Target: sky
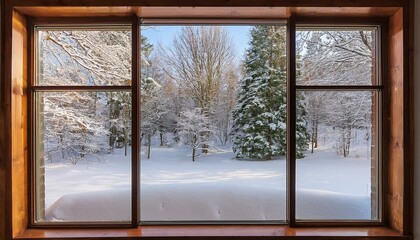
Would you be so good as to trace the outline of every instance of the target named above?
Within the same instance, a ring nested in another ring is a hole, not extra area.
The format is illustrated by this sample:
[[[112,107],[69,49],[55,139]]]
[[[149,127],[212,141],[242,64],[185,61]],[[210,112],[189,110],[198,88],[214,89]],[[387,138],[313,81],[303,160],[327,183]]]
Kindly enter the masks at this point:
[[[182,26],[175,26],[157,26],[149,27],[145,29],[142,29],[142,35],[147,37],[150,43],[152,43],[155,47],[161,44],[165,47],[169,47],[177,33],[181,30]],[[249,32],[252,26],[246,26],[243,25],[239,26],[222,26],[228,30],[229,34],[233,41],[235,46],[238,59],[242,59],[244,57],[245,51],[248,47],[248,43],[250,39],[250,35]]]

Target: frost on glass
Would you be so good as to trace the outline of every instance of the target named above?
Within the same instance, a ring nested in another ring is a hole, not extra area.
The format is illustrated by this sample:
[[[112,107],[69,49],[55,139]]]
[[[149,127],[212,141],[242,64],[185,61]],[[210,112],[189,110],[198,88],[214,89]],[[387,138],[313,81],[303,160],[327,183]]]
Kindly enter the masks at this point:
[[[108,221],[115,222],[130,221],[131,215],[131,93],[124,92],[37,92],[35,98],[35,148],[36,164],[35,171],[36,187],[35,192],[36,222],[97,222]]]
[[[376,44],[377,40],[375,28],[370,28],[341,30],[327,29],[325,30],[298,30],[296,34],[297,70],[298,72],[296,81],[298,85],[378,85],[375,66],[377,61],[376,56]]]
[[[303,158],[297,159],[296,186],[296,218],[300,220],[378,220],[378,163],[377,132],[379,127],[377,119],[378,103],[378,93],[370,91],[306,91],[297,93],[306,101],[304,111],[296,111],[305,119],[310,139],[309,148],[304,154]]]
[[[143,52],[142,68],[141,125],[141,201],[141,220],[145,222],[150,221],[168,222],[175,221],[204,221],[208,222],[227,221],[239,222],[244,221],[285,221],[286,217],[286,51],[286,28],[281,26],[257,25],[259,26],[154,26],[143,30],[142,48]]]
[[[36,61],[37,65],[36,84],[43,86],[63,86],[68,85],[91,86],[131,85],[132,73],[131,74],[132,48],[131,31],[125,30],[37,30],[37,56]]]

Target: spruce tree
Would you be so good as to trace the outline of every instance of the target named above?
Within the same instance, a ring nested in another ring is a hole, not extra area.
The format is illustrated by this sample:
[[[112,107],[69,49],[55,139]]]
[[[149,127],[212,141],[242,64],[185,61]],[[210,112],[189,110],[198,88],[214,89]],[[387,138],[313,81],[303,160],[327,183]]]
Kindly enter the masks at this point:
[[[245,59],[245,77],[240,81],[236,106],[233,112],[233,125],[232,132],[233,144],[233,149],[237,157],[243,158],[262,159],[271,159],[275,156],[286,155],[286,52],[286,35],[285,28],[280,26],[266,26],[262,25],[254,27],[251,31],[251,36],[250,47],[247,51]],[[301,128],[305,123],[304,119],[299,119],[297,130],[302,132],[297,134],[299,146],[297,148],[298,152],[298,156],[302,156],[301,152],[307,144],[307,137],[306,128]],[[298,103],[299,116],[304,116],[304,108]]]

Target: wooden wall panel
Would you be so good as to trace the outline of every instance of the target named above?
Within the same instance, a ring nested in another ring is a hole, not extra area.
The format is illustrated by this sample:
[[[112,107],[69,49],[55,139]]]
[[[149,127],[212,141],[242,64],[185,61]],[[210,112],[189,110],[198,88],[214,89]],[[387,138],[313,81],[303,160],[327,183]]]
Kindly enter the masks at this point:
[[[409,79],[405,90],[408,95],[405,101],[407,116],[407,126],[405,132],[409,133],[408,138],[406,135],[406,146],[408,149],[405,156],[405,172],[408,176],[405,177],[405,194],[406,198],[405,204],[406,204],[404,212],[405,218],[405,224],[404,234],[409,235],[413,235],[414,229],[414,181],[414,145],[415,141],[414,136],[415,128],[414,109],[414,105],[419,103],[414,103],[414,25],[415,4],[414,1],[409,1],[409,4],[404,9],[404,21],[408,23],[404,28],[406,32],[404,39],[408,53],[406,52],[405,64],[409,70],[405,72],[405,79]],[[416,4],[419,4],[418,0]]]
[[[2,0],[2,6],[1,13],[2,17],[1,22],[2,31],[1,49],[2,53],[1,58],[1,72],[2,76],[0,84],[0,154],[0,168],[5,171],[4,174],[4,195],[0,196],[5,203],[5,208],[0,209],[1,213],[4,217],[4,222],[2,223],[0,219],[0,224],[4,224],[4,232],[0,234],[0,239],[11,239],[11,200],[10,196],[11,194],[10,174],[11,176],[10,151],[10,138],[11,134],[10,127],[11,121],[10,112],[10,90],[11,86],[10,81],[5,80],[11,78],[11,63],[10,59],[11,51],[11,16],[10,8]]]
[[[12,166],[12,216],[13,220],[12,227],[14,236],[26,230],[28,211],[27,195],[28,191],[28,177],[27,171],[28,167],[27,154],[27,71],[27,34],[24,17],[15,11],[13,14],[12,30],[12,100],[11,104],[12,114]]]
[[[0,240],[5,240],[6,224],[6,211],[5,213],[6,205],[6,161],[5,154],[1,154],[0,159]],[[4,146],[5,140],[3,131],[5,122],[5,115],[4,111],[5,109],[3,101],[4,101],[4,92],[3,77],[0,77],[0,152],[4,153]],[[3,39],[4,35],[4,22],[3,18],[4,14],[4,0],[0,4],[0,56],[2,56],[4,47],[4,43]],[[2,60],[0,60],[0,76],[2,76],[3,70],[4,65]]]
[[[389,86],[390,100],[389,105],[390,117],[389,122],[390,130],[389,134],[390,140],[389,148],[388,199],[388,219],[391,226],[395,229],[401,232],[403,231],[403,223],[404,177],[404,151],[405,143],[403,142],[404,132],[404,126],[403,122],[404,110],[403,100],[404,96],[403,88],[404,84],[404,74],[403,55],[404,51],[403,38],[403,11],[399,10],[394,16],[390,18],[389,27],[389,81]]]

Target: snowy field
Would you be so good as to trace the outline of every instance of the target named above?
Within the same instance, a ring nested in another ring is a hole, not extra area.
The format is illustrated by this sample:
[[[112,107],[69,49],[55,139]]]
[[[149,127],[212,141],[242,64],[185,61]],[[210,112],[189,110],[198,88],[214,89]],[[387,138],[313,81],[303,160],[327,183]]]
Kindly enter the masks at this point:
[[[152,148],[151,159],[146,159],[142,152],[141,169],[141,218],[145,221],[200,220],[282,220],[286,218],[285,204],[286,170],[285,159],[265,161],[247,161],[235,160],[232,151],[219,151],[199,156],[195,163],[191,161],[190,148]],[[47,220],[129,220],[131,215],[130,202],[130,186],[131,179],[130,156],[123,157],[123,149],[116,149],[114,153],[100,160],[80,162],[75,165],[62,163],[46,163],[46,208]],[[306,157],[297,161],[297,217],[301,219],[370,219],[370,159],[366,157],[366,148],[355,149],[350,157],[344,158],[338,155],[331,149],[318,149],[313,154],[307,153]]]

